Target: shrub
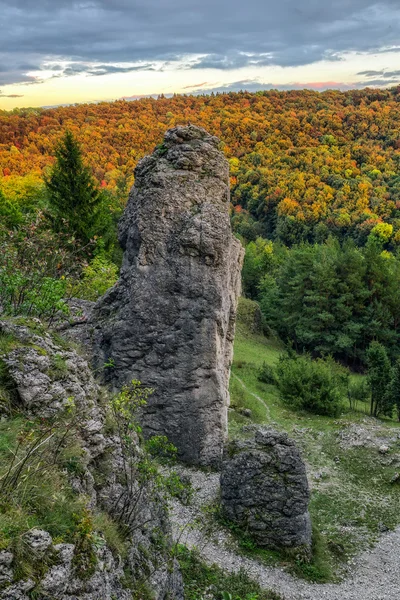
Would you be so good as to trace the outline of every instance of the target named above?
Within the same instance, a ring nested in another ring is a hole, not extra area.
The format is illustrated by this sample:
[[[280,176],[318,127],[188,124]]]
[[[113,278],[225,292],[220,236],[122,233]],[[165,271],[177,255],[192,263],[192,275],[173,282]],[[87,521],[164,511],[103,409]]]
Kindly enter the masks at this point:
[[[43,576],[39,569],[46,567],[45,558],[38,563],[34,554],[28,553],[24,538],[24,534],[34,528],[44,529],[59,542],[75,542],[78,526],[86,514],[87,498],[79,495],[71,488],[65,468],[65,454],[76,463],[81,457],[83,449],[79,446],[78,424],[81,416],[71,409],[64,414],[54,419],[41,419],[29,421],[18,417],[0,423],[0,549],[10,549],[14,555],[14,570],[17,578],[31,578],[35,581]]]
[[[27,215],[33,216],[40,208],[43,204],[44,198],[44,185],[39,175],[33,172],[25,176],[13,175],[6,177],[0,178],[0,223],[11,229],[19,226],[24,220]]]
[[[342,407],[342,399],[346,392],[348,377],[348,371],[339,365],[332,358],[312,360],[308,355],[297,356],[289,353],[281,356],[276,370],[277,374],[277,383],[281,399],[288,406],[296,410],[305,410],[315,414],[335,416],[339,413]]]
[[[274,385],[276,384],[276,376],[275,369],[266,363],[264,361],[262,367],[258,370],[257,379],[262,382],[267,384]]]
[[[243,326],[250,331],[254,333],[262,333],[263,327],[262,315],[261,312],[260,307],[257,302],[244,297],[240,297],[238,302],[237,313],[237,324]]]
[[[84,263],[81,258],[81,250],[73,238],[60,234],[56,235],[47,229],[47,223],[42,213],[38,213],[34,221],[25,220],[19,229],[12,231],[0,225],[0,308],[5,314],[34,316],[51,321],[57,311],[67,312],[68,308],[64,300],[66,293],[68,277],[75,276],[80,272]]]
[[[17,226],[23,218],[18,206],[6,199],[0,188],[0,219],[6,226],[11,228]]]
[[[152,457],[157,458],[159,462],[164,463],[172,463],[176,461],[177,455],[177,448],[170,442],[166,436],[151,436],[145,443],[145,449]]]
[[[100,297],[111,287],[116,283],[118,276],[118,267],[113,263],[102,256],[96,256],[83,270],[83,278],[79,281],[77,285],[71,287],[71,293],[75,296],[82,299],[95,301]]]
[[[164,478],[163,482],[167,492],[171,497],[179,498],[182,504],[187,505],[191,502],[194,492],[190,479],[182,475],[175,471],[173,471]]]

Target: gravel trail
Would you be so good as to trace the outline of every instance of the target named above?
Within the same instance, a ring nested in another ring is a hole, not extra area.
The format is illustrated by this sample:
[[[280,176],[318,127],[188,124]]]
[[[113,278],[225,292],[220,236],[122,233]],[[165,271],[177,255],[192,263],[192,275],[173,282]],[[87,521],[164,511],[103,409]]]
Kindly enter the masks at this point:
[[[228,532],[217,526],[209,528],[202,508],[208,506],[217,498],[219,491],[219,473],[208,473],[180,466],[180,471],[190,478],[195,491],[193,499],[189,506],[184,506],[175,499],[171,504],[171,516],[174,538],[191,548],[197,547],[203,559],[210,564],[216,564],[228,571],[237,571],[243,567],[253,579],[258,580],[262,587],[273,590],[281,595],[286,600],[400,600],[400,527],[391,533],[385,534],[374,548],[359,555],[355,560],[350,573],[344,581],[338,584],[314,584],[297,579],[280,568],[266,566],[253,559],[241,556],[234,551],[234,542]]]

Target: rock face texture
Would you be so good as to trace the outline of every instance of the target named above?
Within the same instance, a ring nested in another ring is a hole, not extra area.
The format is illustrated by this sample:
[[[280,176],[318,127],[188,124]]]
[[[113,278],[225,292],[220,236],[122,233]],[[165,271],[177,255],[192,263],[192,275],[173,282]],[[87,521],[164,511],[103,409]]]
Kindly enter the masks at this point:
[[[43,328],[39,320],[32,320],[36,325],[36,331],[19,322],[0,320],[0,336],[11,336],[13,340],[12,348],[0,358],[6,366],[15,396],[13,409],[21,410],[26,415],[46,418],[53,417],[67,408],[72,401],[81,415],[80,433],[85,442],[86,449],[92,458],[104,451],[106,443],[102,431],[104,423],[104,416],[98,405],[100,390],[85,359],[69,347],[58,343]],[[0,402],[0,413],[7,413],[7,407]]]
[[[75,576],[73,563],[75,548],[73,544],[53,544],[53,540],[48,533],[42,530],[32,530],[37,542],[41,542],[41,548],[32,544],[31,535],[27,534],[24,539],[26,547],[33,556],[39,561],[52,560],[57,563],[50,567],[40,583],[40,591],[38,596],[38,585],[31,579],[13,582],[13,571],[9,567],[10,577],[5,583],[11,583],[0,594],[1,600],[30,600],[33,595],[39,598],[50,598],[56,600],[73,600],[77,599],[94,600],[110,600],[114,598],[121,600],[132,600],[132,592],[125,589],[121,583],[124,577],[123,569],[111,552],[106,546],[96,550],[97,566],[94,574],[87,582]],[[13,555],[9,553],[9,564],[12,565]],[[0,558],[0,570],[2,562],[5,552]],[[54,560],[53,556],[57,556],[57,561]]]
[[[229,178],[228,163],[218,148],[218,139],[196,126],[175,127],[167,132],[163,143],[149,156],[140,161],[135,172],[135,184],[131,191],[128,204],[120,226],[120,242],[125,252],[120,280],[95,306],[92,316],[95,361],[98,368],[112,358],[115,367],[107,370],[108,382],[117,387],[133,379],[138,379],[145,385],[155,390],[144,410],[142,421],[145,436],[166,435],[177,447],[181,459],[191,464],[212,465],[220,462],[227,427],[228,387],[243,250],[239,242],[232,236],[229,217]]]
[[[270,429],[261,429],[256,432],[254,440],[246,441],[234,441],[227,448],[222,467],[221,478],[221,504],[224,515],[249,533],[259,545],[275,549],[288,548],[311,547],[311,522],[308,510],[309,492],[305,466],[294,443],[286,434]]]
[[[29,600],[34,597],[56,600],[128,600],[132,598],[132,586],[136,589],[144,582],[155,600],[183,600],[183,586],[181,574],[171,551],[171,529],[164,500],[160,494],[156,480],[141,475],[140,469],[144,456],[135,431],[130,432],[128,441],[117,434],[117,428],[111,424],[110,400],[106,391],[98,385],[86,360],[62,339],[46,330],[38,320],[12,319],[1,319],[0,324],[0,338],[3,342],[0,354],[0,416],[4,419],[17,413],[37,421],[54,419],[75,407],[74,445],[79,448],[79,469],[71,472],[68,477],[71,488],[82,500],[90,511],[102,511],[125,531],[126,545],[126,556],[117,555],[108,545],[101,529],[96,534],[100,543],[95,546],[94,568],[90,576],[84,576],[76,570],[76,557],[82,554],[78,543],[56,543],[46,531],[34,529],[23,534],[24,546],[31,557],[40,564],[51,565],[43,576],[19,580],[16,562],[12,549],[0,551],[0,600]],[[11,391],[1,403],[1,392],[6,380]],[[66,423],[61,420],[59,424],[61,436]],[[126,578],[127,571],[131,580],[128,590]]]

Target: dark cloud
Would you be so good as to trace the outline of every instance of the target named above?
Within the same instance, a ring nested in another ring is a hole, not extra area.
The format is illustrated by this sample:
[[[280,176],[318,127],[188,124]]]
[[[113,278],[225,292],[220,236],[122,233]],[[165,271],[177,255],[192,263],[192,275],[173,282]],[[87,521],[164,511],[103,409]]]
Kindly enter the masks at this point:
[[[116,65],[108,65],[104,64],[95,66],[82,63],[75,64],[69,65],[62,70],[62,75],[67,76],[75,75],[85,73],[88,75],[96,76],[100,76],[108,74],[123,73],[127,73],[136,71],[151,70],[157,70],[152,64],[148,63],[124,67]]]
[[[387,78],[400,77],[400,70],[392,71],[383,71],[385,70],[377,71],[372,70],[368,71],[362,71],[357,73],[357,75],[362,75],[369,78],[378,76]]]
[[[28,73],[41,70],[45,64],[51,64],[50,70],[57,74],[72,75],[85,73],[92,76],[167,68],[178,63],[184,68],[209,68],[227,70],[239,67],[273,65],[289,66],[311,64],[322,59],[339,60],[344,51],[369,52],[383,52],[391,48],[400,49],[400,0],[337,0],[333,2],[286,0],[201,0],[85,0],[34,0],[0,0],[0,83],[33,82]],[[388,72],[375,77],[391,77]]]
[[[189,67],[197,69],[202,68],[212,68],[226,70],[250,66],[264,66],[273,64],[273,60],[271,55],[253,55],[246,53],[233,52],[229,55],[217,54],[207,55],[197,60],[197,61]]]
[[[356,82],[358,88],[361,84],[362,86],[363,87],[376,86],[380,87],[389,86],[394,86],[399,84],[400,82],[400,75],[397,79],[385,78],[368,79],[367,81]]]

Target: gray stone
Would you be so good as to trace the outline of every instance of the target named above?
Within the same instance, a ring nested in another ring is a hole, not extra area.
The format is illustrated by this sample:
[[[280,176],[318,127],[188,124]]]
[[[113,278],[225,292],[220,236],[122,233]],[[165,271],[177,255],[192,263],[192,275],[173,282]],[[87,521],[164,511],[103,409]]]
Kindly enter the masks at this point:
[[[66,316],[63,312],[58,314],[52,324],[52,328],[63,335],[67,339],[74,342],[79,346],[80,350],[90,361],[92,357],[92,339],[90,323],[95,302],[74,298],[66,300],[70,312]]]
[[[17,320],[0,320],[0,333],[11,335],[16,342],[15,347],[0,356],[7,366],[8,374],[17,393],[16,408],[31,416],[50,417],[57,415],[65,409],[73,402],[80,415],[80,431],[91,458],[99,454],[105,449],[105,441],[102,431],[104,416],[98,404],[100,389],[87,362],[78,352],[55,341],[49,332],[36,333],[26,326],[19,324]]]
[[[158,494],[156,482],[150,478],[139,481],[137,466],[144,457],[134,429],[131,433],[132,439],[123,453],[120,439],[105,428],[105,403],[108,393],[99,387],[85,359],[61,340],[57,340],[38,323],[33,331],[17,319],[5,319],[0,322],[0,332],[9,334],[12,340],[11,348],[0,356],[8,368],[8,375],[17,392],[13,409],[32,418],[59,415],[74,400],[78,416],[75,442],[82,448],[81,471],[70,475],[71,488],[87,503],[88,509],[101,509],[127,527],[128,558],[114,557],[106,542],[96,549],[97,563],[93,576],[84,581],[78,578],[73,565],[74,544],[63,544],[53,547],[50,533],[35,528],[24,534],[24,542],[36,561],[50,564],[48,571],[41,581],[34,583],[30,580],[13,584],[13,555],[9,552],[0,552],[0,583],[4,589],[0,593],[0,600],[29,600],[29,593],[36,584],[43,593],[43,597],[59,600],[108,600],[114,599],[129,600],[133,595],[124,588],[124,567],[134,573],[134,583],[152,575],[148,582],[155,600],[183,600],[182,577],[178,566],[171,556],[171,531],[164,499]],[[125,481],[127,463],[130,481]],[[105,468],[98,479],[101,463]]]
[[[111,358],[115,367],[106,370],[106,380],[117,389],[134,378],[155,390],[141,416],[145,436],[164,435],[177,446],[180,458],[191,464],[214,465],[219,463],[227,430],[228,386],[233,347],[234,329],[243,251],[240,243],[232,235],[229,216],[229,175],[228,162],[218,148],[219,140],[200,128],[191,125],[186,127],[177,127],[167,132],[163,143],[149,156],[140,161],[135,172],[135,184],[131,191],[127,207],[120,224],[120,241],[125,253],[119,281],[96,305],[91,316],[96,367],[100,369]]]
[[[1,600],[31,600],[28,593],[34,589],[35,585],[34,581],[31,579],[27,579],[29,580],[19,582],[6,588],[4,591],[0,592],[0,596]]]
[[[54,548],[58,555],[59,563],[51,567],[48,571],[41,583],[41,589],[46,593],[52,597],[62,597],[66,590],[70,582],[72,575],[72,561],[74,553],[74,544],[57,544]]]
[[[13,560],[13,553],[6,551],[0,551],[0,585],[12,582],[13,576],[13,572],[11,567]]]
[[[36,529],[32,529],[24,535],[24,542],[30,549],[35,556],[43,556],[52,545],[52,539],[49,533],[43,530]]]
[[[248,418],[250,418],[252,417],[252,413],[251,409],[245,408],[241,408],[239,411],[239,413]]]
[[[311,547],[311,522],[308,510],[309,494],[305,466],[294,443],[286,434],[270,429],[259,429],[253,440],[232,442],[225,451],[221,474],[221,504],[224,515],[249,533],[260,546],[277,549],[288,548]]]

